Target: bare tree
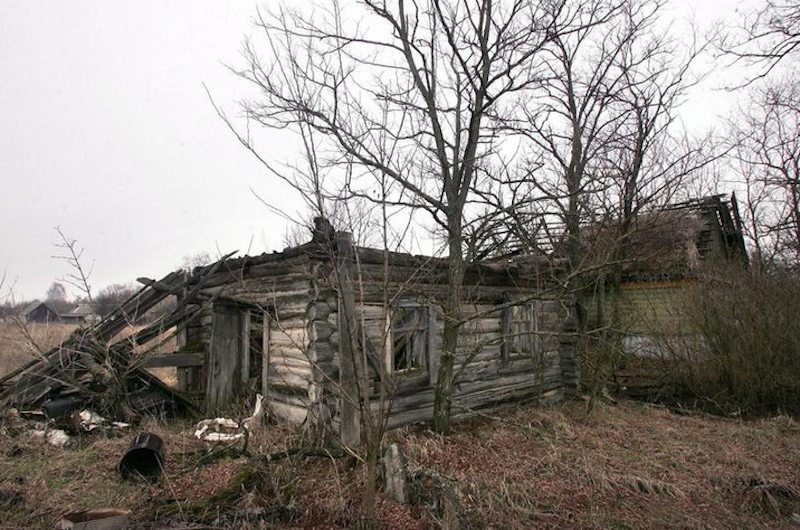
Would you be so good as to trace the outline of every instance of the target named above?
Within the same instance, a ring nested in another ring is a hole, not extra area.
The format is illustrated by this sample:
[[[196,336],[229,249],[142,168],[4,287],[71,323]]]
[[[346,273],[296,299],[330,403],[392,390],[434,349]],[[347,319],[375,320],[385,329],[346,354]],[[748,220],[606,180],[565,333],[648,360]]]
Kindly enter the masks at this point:
[[[90,283],[90,279],[92,271],[92,267],[87,268],[84,264],[83,255],[84,249],[79,247],[77,239],[69,238],[59,227],[55,228],[60,240],[55,245],[59,253],[53,256],[54,259],[63,260],[68,265],[70,272],[67,273],[59,280],[73,287],[83,294],[90,304],[92,302],[92,289]]]
[[[564,1],[538,2],[523,0],[507,2],[451,0],[401,1],[393,4],[367,0],[361,6],[344,9],[337,3],[309,14],[283,7],[275,13],[258,18],[266,40],[266,57],[261,56],[252,42],[244,48],[248,67],[236,72],[259,87],[261,98],[246,105],[248,118],[268,127],[306,129],[319,134],[313,152],[330,167],[352,167],[357,170],[345,177],[351,194],[380,200],[391,206],[426,212],[443,238],[449,257],[449,293],[444,303],[444,337],[438,372],[434,426],[439,433],[448,431],[454,380],[454,361],[459,327],[463,324],[461,312],[462,287],[465,264],[465,230],[470,213],[467,207],[479,168],[496,154],[497,130],[489,123],[509,110],[503,106],[515,103],[510,96],[539,82],[539,56],[545,45],[559,35],[574,30],[579,7],[566,8]],[[385,195],[376,190],[376,182],[386,182]]]
[[[745,13],[741,25],[732,31],[722,32],[719,37],[718,47],[723,54],[733,58],[737,62],[743,62],[745,65],[759,67],[759,72],[743,84],[748,84],[765,77],[778,66],[796,55],[800,44],[800,0],[766,0],[762,8]]]
[[[745,213],[748,237],[753,244],[760,264],[769,267],[778,261],[795,267],[800,261],[800,87],[794,79],[787,78],[753,90],[751,103],[741,109],[734,119],[729,122],[728,135],[732,147],[731,154],[732,166],[745,188]]]
[[[619,113],[616,130],[603,156],[605,191],[603,195],[604,228],[609,234],[604,254],[599,261],[607,260],[608,266],[599,270],[597,288],[608,302],[609,312],[600,311],[598,325],[603,330],[599,358],[595,359],[591,394],[588,409],[592,409],[599,392],[621,358],[624,327],[619,291],[626,269],[635,258],[632,247],[633,239],[639,230],[668,229],[675,216],[663,215],[664,207],[677,198],[690,199],[684,192],[689,181],[720,156],[721,151],[715,147],[710,135],[699,139],[692,139],[684,132],[676,118],[676,112],[686,96],[686,92],[700,80],[690,69],[707,45],[694,43],[684,48],[667,38],[665,33],[647,31],[628,41],[619,61],[618,68],[624,72],[624,79],[614,105]],[[647,15],[655,24],[659,19],[660,3],[653,2]],[[630,17],[634,12],[626,10],[623,19]]]
[[[629,245],[639,226],[636,219],[643,210],[652,212],[680,193],[687,179],[717,157],[707,138],[695,142],[680,132],[675,113],[689,89],[700,80],[690,70],[707,45],[696,41],[682,46],[669,37],[662,15],[664,2],[657,0],[597,0],[584,5],[580,29],[556,37],[546,50],[545,63],[548,74],[536,98],[527,98],[524,120],[516,120],[515,129],[528,143],[530,166],[518,168],[516,180],[509,180],[512,194],[526,194],[516,183],[527,183],[529,211],[524,215],[511,215],[514,224],[538,227],[525,235],[517,229],[523,247],[538,249],[559,249],[569,260],[567,292],[575,296],[579,333],[579,350],[584,351],[589,325],[584,297],[592,285],[604,294],[609,289],[611,314],[598,323],[607,346],[601,357],[588,359],[593,366],[593,398],[604,383],[608,363],[621,342],[620,318],[615,287],[621,283],[625,264],[631,259]],[[556,225],[564,230],[551,230]]]
[[[53,282],[47,290],[46,297],[47,301],[52,304],[56,311],[61,312],[65,310],[68,305],[66,289],[62,283],[58,282]]]
[[[285,109],[283,119],[292,124],[300,143],[299,160],[288,157],[285,161],[266,157],[248,134],[242,134],[231,120],[215,105],[216,110],[243,146],[259,160],[272,176],[288,184],[303,201],[306,209],[293,215],[259,197],[266,206],[289,221],[285,242],[291,247],[306,244],[309,232],[327,253],[331,265],[329,284],[320,286],[337,292],[340,302],[338,325],[340,351],[350,352],[340,355],[340,376],[338,380],[327,375],[325,368],[319,365],[315,353],[303,344],[294,345],[303,352],[317,374],[322,374],[324,387],[331,388],[338,397],[343,423],[354,418],[362,435],[355,440],[345,437],[346,427],[340,428],[339,442],[354,454],[363,446],[365,467],[365,487],[362,509],[364,528],[373,528],[379,462],[393,397],[398,381],[382,360],[384,355],[378,356],[378,397],[374,396],[372,367],[375,360],[372,345],[364,333],[363,312],[357,310],[364,295],[360,280],[360,269],[353,243],[367,244],[379,242],[385,256],[382,313],[382,322],[390,319],[390,304],[393,297],[388,288],[388,253],[402,243],[404,237],[393,233],[389,225],[389,213],[385,202],[378,200],[379,218],[375,214],[375,205],[361,194],[350,192],[348,184],[353,172],[352,157],[342,161],[325,161],[319,151],[323,134],[309,124],[305,109]],[[325,411],[309,404],[308,412],[317,440],[328,426]],[[281,77],[285,89],[292,93],[303,93],[308,80],[284,72]],[[380,197],[386,197],[389,183],[385,177],[378,180]],[[377,347],[380,352],[387,351],[389,337],[388,327]],[[288,37],[284,44],[289,48],[297,38],[310,46],[309,38]],[[245,53],[252,67],[255,61],[254,50],[248,45]],[[252,117],[258,113],[251,105],[246,105],[246,113]],[[270,325],[281,327],[281,322],[277,319]],[[262,17],[261,28],[268,29]],[[248,79],[248,74],[238,73]],[[269,308],[261,308],[267,314]]]
[[[217,261],[218,257],[213,254],[212,252],[203,250],[183,257],[180,268],[189,273],[197,267],[209,265]]]
[[[99,316],[104,317],[122,305],[126,301],[134,295],[138,290],[133,284],[112,284],[102,288],[94,298],[94,309]]]
[[[575,294],[578,323],[582,330],[586,324],[586,315],[582,297],[581,276],[575,273],[584,266],[585,255],[581,239],[581,227],[600,211],[604,194],[609,184],[605,178],[610,172],[609,155],[620,144],[619,131],[631,109],[625,108],[623,91],[631,82],[630,68],[640,65],[652,55],[640,43],[653,29],[660,2],[617,0],[594,0],[579,13],[582,18],[579,30],[557,37],[547,51],[547,78],[541,89],[541,99],[525,107],[525,120],[519,122],[518,131],[529,140],[535,159],[541,160],[541,170],[528,176],[531,192],[542,197],[547,212],[560,221],[564,229],[562,243],[572,271],[570,290]]]

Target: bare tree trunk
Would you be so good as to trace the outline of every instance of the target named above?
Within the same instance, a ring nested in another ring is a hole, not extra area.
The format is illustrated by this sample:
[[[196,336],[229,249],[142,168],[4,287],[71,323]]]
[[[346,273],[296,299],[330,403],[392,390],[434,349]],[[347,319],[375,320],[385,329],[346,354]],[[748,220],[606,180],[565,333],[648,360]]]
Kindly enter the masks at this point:
[[[445,435],[449,429],[454,386],[454,365],[462,314],[462,289],[465,267],[462,245],[461,223],[460,218],[451,222],[449,244],[448,285],[449,291],[446,300],[442,350],[439,361],[435,394],[433,423],[435,432]]]
[[[364,500],[362,505],[364,522],[366,527],[372,528],[377,527],[375,513],[375,503],[377,487],[378,467],[379,462],[382,436],[375,436],[369,435],[366,442],[366,479],[364,495]]]

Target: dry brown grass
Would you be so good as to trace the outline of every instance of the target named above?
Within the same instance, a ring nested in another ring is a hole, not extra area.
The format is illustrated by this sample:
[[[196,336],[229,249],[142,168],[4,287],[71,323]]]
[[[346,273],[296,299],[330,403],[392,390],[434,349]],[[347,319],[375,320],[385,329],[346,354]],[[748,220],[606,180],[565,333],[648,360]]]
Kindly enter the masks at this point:
[[[362,481],[361,467],[350,468],[345,460],[318,458],[298,462],[288,459],[270,464],[244,458],[221,460],[197,467],[197,452],[207,447],[192,436],[193,426],[187,423],[150,420],[123,437],[108,439],[96,436],[77,438],[68,449],[57,449],[25,433],[16,436],[0,435],[0,530],[23,528],[50,529],[63,514],[72,511],[106,506],[131,508],[133,528],[169,528],[203,521],[215,528],[322,528],[347,529],[357,517]],[[135,433],[144,430],[154,432],[164,439],[167,450],[165,472],[161,481],[154,485],[122,481],[117,472],[117,466]],[[294,428],[278,425],[258,428],[251,438],[250,449],[258,453],[273,452],[305,443]],[[399,521],[391,528],[422,529],[419,512],[379,499],[378,512],[384,520]],[[219,499],[242,475],[256,472],[256,486],[245,493],[236,487],[237,498],[232,501]]]
[[[198,469],[193,468],[196,456],[191,453],[206,447],[192,436],[193,426],[187,422],[169,422],[153,419],[143,423],[121,437],[109,438],[94,434],[75,437],[67,449],[59,449],[48,445],[28,432],[22,432],[13,437],[7,432],[0,440],[0,528],[52,528],[61,515],[70,511],[107,506],[127,507],[134,510],[134,520],[142,524],[160,518],[181,519],[180,506],[206,499],[227,485],[228,479],[242,464],[237,460],[226,460]],[[156,485],[123,481],[118,475],[117,465],[136,433],[142,431],[157,433],[165,441],[167,461],[164,478]],[[279,448],[291,436],[286,430],[274,429],[260,433],[254,442],[266,450]],[[173,516],[170,506],[178,510]]]
[[[610,528],[614,529],[685,528],[783,528],[787,512],[800,511],[800,504],[787,493],[800,491],[800,422],[787,417],[750,421],[676,414],[662,408],[627,402],[617,406],[600,406],[590,418],[585,417],[582,403],[569,402],[552,408],[510,407],[500,412],[505,422],[483,419],[460,423],[451,437],[441,438],[418,428],[393,432],[389,435],[406,449],[411,466],[426,467],[449,479],[480,528],[511,529],[536,528]],[[199,516],[185,511],[205,502],[251,464],[244,460],[225,460],[196,469],[192,457],[180,455],[203,447],[191,435],[191,426],[182,422],[167,424],[152,420],[139,427],[163,435],[168,447],[167,479],[154,486],[121,482],[115,469],[133,434],[120,438],[82,437],[68,450],[55,449],[25,434],[0,434],[0,528],[49,528],[66,511],[105,506],[133,508],[137,524],[145,525],[157,520],[187,521]],[[226,525],[255,528],[264,514],[280,508],[281,528],[347,528],[358,512],[358,497],[363,478],[361,468],[349,469],[341,461],[311,460],[298,467],[287,461],[259,469],[259,487],[238,501],[235,516],[224,519]],[[7,371],[28,360],[33,353],[21,332],[9,324],[0,325],[0,370]],[[418,509],[410,510],[380,499],[378,509],[388,528],[435,528],[435,523]],[[253,450],[270,451],[302,443],[293,430],[275,426],[262,429],[252,441]],[[75,328],[62,325],[31,325],[31,331],[43,348],[55,345]],[[222,509],[211,502],[206,510]]]
[[[456,435],[444,438],[423,434],[392,434],[406,447],[412,465],[428,467],[453,480],[464,504],[473,511],[480,528],[510,529],[537,528],[613,528],[617,529],[680,528],[784,528],[787,510],[800,511],[800,504],[785,499],[779,511],[763,509],[763,501],[750,485],[753,479],[798,490],[800,486],[800,423],[787,417],[750,421],[674,414],[666,409],[628,402],[615,407],[603,406],[591,417],[585,418],[583,403],[568,402],[551,409],[513,408],[504,411],[504,418],[525,428],[481,419],[461,426]]]
[[[676,414],[662,408],[627,402],[615,407],[600,405],[592,417],[584,417],[584,403],[569,402],[552,408],[511,407],[499,412],[505,421],[473,420],[457,424],[453,435],[443,438],[417,427],[391,432],[389,437],[404,446],[411,466],[429,468],[450,482],[475,520],[475,528],[498,529],[558,528],[613,529],[697,529],[786,528],[786,513],[800,510],[798,503],[787,498],[800,489],[800,423],[787,417],[751,421]],[[259,465],[245,459],[226,459],[198,468],[189,454],[203,446],[191,436],[191,425],[152,420],[136,430],[151,430],[164,437],[168,449],[166,479],[153,486],[121,482],[115,468],[134,433],[118,438],[85,437],[66,451],[53,448],[24,434],[0,437],[0,528],[48,528],[65,511],[101,506],[117,506],[132,509],[136,527],[202,520],[223,528],[350,528],[357,516],[364,468],[348,466],[347,461],[320,458]],[[386,528],[438,528],[437,521],[421,508],[410,509],[379,499],[378,512]],[[269,452],[305,443],[294,429],[273,425],[258,429],[250,445],[254,452]],[[211,500],[245,472],[256,471],[257,485],[232,503]]]
[[[18,326],[11,322],[0,322],[0,374],[6,373],[20,366],[35,357],[37,353],[36,349]],[[41,323],[31,323],[26,326],[34,343],[44,351],[55,346],[65,339],[78,327],[70,324],[52,323],[47,324]]]

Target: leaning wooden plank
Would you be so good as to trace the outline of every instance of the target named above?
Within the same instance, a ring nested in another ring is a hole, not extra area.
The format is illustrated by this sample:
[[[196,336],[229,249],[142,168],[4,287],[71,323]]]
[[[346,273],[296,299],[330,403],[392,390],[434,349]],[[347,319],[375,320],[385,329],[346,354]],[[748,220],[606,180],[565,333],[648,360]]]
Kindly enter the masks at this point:
[[[97,341],[103,343],[111,339],[126,327],[134,322],[170,294],[148,287],[144,287],[96,325],[85,331]],[[159,283],[176,287],[183,283],[184,279],[182,272],[172,272],[160,280]]]
[[[12,401],[16,404],[31,402],[23,397],[33,395],[29,389],[46,386],[50,389],[61,387],[62,383],[75,388],[80,388],[80,384],[76,382],[74,377],[68,373],[68,368],[74,364],[72,360],[76,355],[77,351],[69,348],[66,343],[55,350],[53,354],[29,367],[27,371],[12,385],[0,392],[0,403],[7,404]]]
[[[130,364],[132,351],[136,346],[148,343],[168,330],[179,324],[185,325],[193,321],[201,314],[202,310],[199,306],[193,309],[188,311],[181,308],[154,324],[116,343],[108,348],[110,359],[115,368],[127,368]]]
[[[176,287],[172,285],[155,280],[144,277],[140,277],[135,280],[143,285],[168,294],[172,294],[176,295],[180,293],[182,286]]]
[[[62,348],[73,349],[79,344],[83,342],[88,335],[96,340],[105,341],[109,340],[131,322],[129,318],[133,315],[142,313],[150,309],[168,295],[159,293],[158,296],[152,296],[151,289],[145,287],[124,301],[116,310],[90,328],[80,328],[76,331],[60,345],[46,352],[43,358],[34,359],[14,370],[0,377],[0,384],[4,383],[41,363],[47,363],[50,358],[60,353]],[[174,282],[176,278],[180,277],[179,273],[173,272],[159,280],[159,284],[168,285]]]
[[[96,361],[105,365],[107,355],[114,368],[123,371],[127,369],[130,363],[130,356],[134,346],[138,344],[144,344],[163,333],[163,330],[174,326],[184,320],[189,321],[199,313],[199,308],[188,314],[181,309],[162,320],[108,347],[98,344],[88,333],[80,336],[58,348],[53,354],[58,354],[61,359],[53,363],[44,363],[42,369],[29,371],[25,380],[20,380],[15,387],[20,388],[27,388],[33,386],[35,380],[44,378],[53,381],[52,388],[58,387],[60,382],[64,382],[66,376],[62,371],[57,375],[53,373],[47,374],[43,368],[49,364],[56,369],[61,365],[72,365],[75,359],[80,359],[79,363],[85,366]],[[21,394],[12,386],[0,394],[0,400],[12,397],[16,403],[30,402],[31,396],[27,391]],[[63,360],[65,354],[67,358]]]
[[[358,337],[358,342],[361,347],[366,349],[366,357],[369,364],[375,372],[379,380],[382,379],[382,371],[380,365],[380,357],[374,347],[370,339],[364,332],[364,330],[360,321],[356,320],[356,330]]]
[[[18,375],[29,370],[39,364],[44,362],[42,359],[37,358],[29,361],[17,368],[7,373],[0,378],[0,385],[5,385],[9,381]]]
[[[185,394],[167,385],[155,376],[142,369],[138,369],[135,373],[135,378],[148,387],[154,388],[163,393],[174,403],[181,406],[187,411],[196,415],[202,415],[204,411],[194,400]]]
[[[80,356],[70,352],[63,358],[62,351],[88,353],[99,362],[105,362],[109,352],[117,369],[123,369],[126,374],[134,341],[129,341],[125,347],[107,348],[103,345],[167,296],[169,292],[149,287],[144,288],[124,302],[121,306],[97,324],[87,329],[79,329],[66,341],[60,346],[52,349],[38,362],[30,363],[25,372],[17,371],[15,375],[23,374],[16,384],[4,390],[0,395],[0,404],[32,405],[28,394],[19,390],[45,385],[36,385],[37,381],[45,380],[52,381],[52,385],[44,395],[63,386],[62,382],[53,376],[52,368],[80,365]],[[191,300],[202,289],[205,279],[216,272],[233,253],[223,257],[219,262],[199,270],[187,281],[193,286],[184,302]],[[191,405],[170,388],[162,384],[153,376],[139,369],[134,369],[140,382],[164,387],[161,390]],[[187,280],[183,272],[172,272],[158,282],[179,289]],[[164,321],[159,330],[151,326],[139,333],[138,340],[142,342],[152,339],[161,334],[168,324]],[[178,319],[178,313],[184,309],[179,307],[171,316],[177,319],[169,324],[172,326],[189,315],[181,313]],[[85,367],[77,372],[87,371]],[[38,370],[31,370],[38,366]]]
[[[179,353],[174,353],[159,355],[148,359],[144,364],[144,368],[173,367],[187,367],[202,366],[203,362],[203,355],[196,353]]]

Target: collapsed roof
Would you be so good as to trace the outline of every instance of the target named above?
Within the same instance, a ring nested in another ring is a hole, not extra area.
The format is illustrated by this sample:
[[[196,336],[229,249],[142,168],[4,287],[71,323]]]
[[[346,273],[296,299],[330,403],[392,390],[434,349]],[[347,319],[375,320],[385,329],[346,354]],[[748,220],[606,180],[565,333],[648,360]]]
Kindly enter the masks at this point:
[[[196,404],[145,370],[139,354],[135,356],[135,349],[159,338],[157,345],[165,340],[164,335],[172,336],[199,316],[205,307],[202,303],[189,307],[204,284],[205,279],[216,271],[229,255],[215,265],[188,276],[181,271],[172,272],[160,280],[139,279],[145,286],[110,314],[92,326],[77,329],[67,340],[0,378],[0,407],[37,408],[48,400],[71,396],[92,404],[95,410],[129,417],[160,408],[176,408],[199,410]],[[116,338],[118,334],[168,296],[181,294],[180,299],[174,310],[158,319],[152,324],[124,338]]]

